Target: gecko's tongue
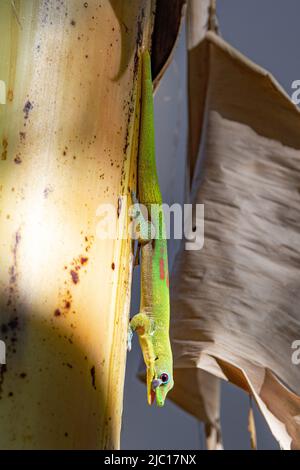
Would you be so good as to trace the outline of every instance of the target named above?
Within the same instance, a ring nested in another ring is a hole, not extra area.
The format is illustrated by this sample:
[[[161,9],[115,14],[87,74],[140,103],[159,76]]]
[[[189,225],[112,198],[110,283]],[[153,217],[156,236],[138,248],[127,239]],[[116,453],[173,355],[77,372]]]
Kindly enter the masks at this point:
[[[155,391],[153,390],[151,390],[151,406],[154,402],[156,397]]]

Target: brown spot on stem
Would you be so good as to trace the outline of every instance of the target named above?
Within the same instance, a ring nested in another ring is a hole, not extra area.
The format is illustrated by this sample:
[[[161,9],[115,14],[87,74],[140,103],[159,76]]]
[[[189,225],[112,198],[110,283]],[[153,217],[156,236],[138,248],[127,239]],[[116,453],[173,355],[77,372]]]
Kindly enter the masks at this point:
[[[95,375],[95,366],[93,366],[90,371],[92,379],[92,385],[95,390],[96,390]]]
[[[6,364],[2,364],[4,365],[0,365],[0,395],[2,391],[2,387],[4,379],[4,375],[7,370],[7,368]]]
[[[7,158],[7,154],[8,142],[6,138],[3,138],[2,143],[3,150],[1,155],[1,159],[4,160],[8,159]]]
[[[14,162],[17,164],[21,164],[22,162],[22,160],[19,153],[14,159]]]
[[[70,271],[70,272],[72,279],[73,283],[76,284],[79,282],[79,276],[77,272],[73,270]]]
[[[14,319],[9,322],[7,323],[9,324],[7,324],[10,329],[13,330],[17,329],[18,327],[18,321],[19,323],[18,317],[15,317]]]
[[[53,192],[53,188],[51,186],[47,186],[47,188],[46,186],[43,192],[44,198],[47,199],[50,193]]]
[[[25,104],[23,110],[24,114],[24,118],[26,121],[29,117],[29,114],[30,112],[33,108],[33,104],[28,100]]]
[[[14,94],[12,89],[9,89],[7,95],[7,100],[10,102],[12,102],[14,97]]]

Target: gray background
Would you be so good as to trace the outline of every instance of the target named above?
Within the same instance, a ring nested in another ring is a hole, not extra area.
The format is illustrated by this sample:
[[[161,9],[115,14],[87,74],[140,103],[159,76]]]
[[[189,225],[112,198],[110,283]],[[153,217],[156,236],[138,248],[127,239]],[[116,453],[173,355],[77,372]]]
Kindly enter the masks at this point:
[[[218,15],[222,37],[254,61],[270,71],[291,96],[291,83],[300,78],[300,70],[298,46],[300,35],[299,29],[300,5],[299,0],[218,0]],[[122,437],[121,444],[122,449],[204,449],[203,426],[195,419],[170,402],[166,402],[165,408],[149,407],[146,402],[146,392],[144,384],[140,383],[136,377],[140,361],[140,350],[135,337],[132,352],[128,354],[126,374]],[[174,59],[163,79],[155,98],[156,142],[159,177],[165,202],[183,202],[183,182],[187,119],[186,104],[186,76],[185,32],[183,29]],[[232,385],[224,383],[222,387],[221,417],[225,449],[250,449],[250,441],[247,429],[247,417],[249,406],[248,396]],[[259,449],[277,449],[278,446],[258,410],[255,410]],[[139,299],[139,269],[135,269],[131,314],[138,313]],[[179,243],[174,241],[169,241],[170,262],[171,266]]]

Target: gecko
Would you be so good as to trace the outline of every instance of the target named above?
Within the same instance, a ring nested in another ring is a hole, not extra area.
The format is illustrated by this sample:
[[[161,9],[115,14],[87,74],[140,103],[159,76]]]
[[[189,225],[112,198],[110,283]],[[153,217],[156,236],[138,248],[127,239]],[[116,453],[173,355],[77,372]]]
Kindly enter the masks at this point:
[[[138,200],[133,192],[132,197],[135,209],[133,217],[138,228],[138,243],[141,261],[141,296],[139,313],[130,320],[129,329],[128,349],[130,349],[133,332],[137,332],[146,368],[147,392],[147,400],[150,406],[155,400],[158,407],[164,406],[167,394],[174,387],[173,372],[173,360],[169,335],[170,313],[168,259],[166,231],[162,205],[162,199],[156,167],[155,147],[153,89],[151,70],[151,60],[149,50],[144,50],[141,55],[142,64],[141,107],[140,128],[138,158],[138,176],[137,180],[138,192]]]

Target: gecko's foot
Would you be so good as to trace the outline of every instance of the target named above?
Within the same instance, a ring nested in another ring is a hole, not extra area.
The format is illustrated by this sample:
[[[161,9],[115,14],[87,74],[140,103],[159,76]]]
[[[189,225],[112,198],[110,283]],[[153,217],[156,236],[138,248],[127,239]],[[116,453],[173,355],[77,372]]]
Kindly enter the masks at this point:
[[[133,222],[131,226],[131,239],[136,240],[140,243],[138,244],[144,245],[152,241],[155,237],[155,228],[153,224],[149,219],[148,211],[145,205],[139,203],[134,191],[131,191],[131,195],[133,204],[129,209],[129,217]]]
[[[128,327],[127,340],[127,351],[130,352],[132,348],[132,344],[133,332],[130,326]]]

